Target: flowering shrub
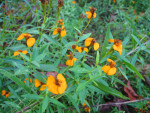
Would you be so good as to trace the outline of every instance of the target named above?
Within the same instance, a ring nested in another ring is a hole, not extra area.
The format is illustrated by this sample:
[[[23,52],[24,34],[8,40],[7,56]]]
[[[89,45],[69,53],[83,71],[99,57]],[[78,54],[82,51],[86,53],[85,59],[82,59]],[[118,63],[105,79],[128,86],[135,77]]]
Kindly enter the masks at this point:
[[[0,103],[1,107],[0,112],[11,112],[15,113],[28,112],[38,112],[42,113],[55,112],[105,112],[104,107],[100,108],[99,104],[114,102],[123,102],[129,100],[134,100],[149,97],[150,89],[144,83],[149,85],[149,79],[146,75],[150,74],[146,66],[150,62],[149,57],[150,50],[149,46],[150,42],[149,37],[149,23],[145,23],[148,21],[148,8],[144,8],[145,14],[143,15],[137,15],[136,8],[139,5],[137,1],[131,1],[131,2],[116,0],[102,2],[85,0],[86,1],[74,0],[26,0],[18,2],[4,1],[0,5],[2,11],[1,16],[0,23],[2,26],[0,30],[0,79],[0,86],[1,96]],[[131,81],[135,89],[137,89],[137,95],[128,81]],[[112,107],[118,107],[118,110],[126,110],[121,108],[122,103],[120,106],[115,105]],[[130,105],[132,108],[136,108],[136,112],[138,106]],[[116,110],[110,108],[109,112]],[[148,107],[147,103],[143,104]],[[146,3],[149,2],[145,0]]]

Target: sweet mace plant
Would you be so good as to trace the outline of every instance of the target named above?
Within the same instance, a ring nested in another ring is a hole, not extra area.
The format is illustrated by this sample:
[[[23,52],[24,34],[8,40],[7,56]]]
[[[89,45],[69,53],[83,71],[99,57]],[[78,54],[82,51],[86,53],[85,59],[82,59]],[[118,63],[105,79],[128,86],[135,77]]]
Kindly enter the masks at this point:
[[[3,4],[3,27],[1,33],[2,38],[0,39],[3,46],[0,51],[1,54],[0,59],[0,86],[1,92],[0,105],[2,106],[0,112],[10,112],[14,113],[29,112],[49,113],[56,112],[88,112],[95,112],[99,109],[90,107],[96,103],[104,103],[103,98],[111,95],[118,98],[129,100],[127,96],[121,93],[121,89],[119,90],[117,84],[125,85],[125,83],[119,79],[119,75],[125,80],[130,80],[130,74],[133,73],[135,77],[141,80],[145,80],[134,64],[129,59],[135,59],[129,56],[136,51],[137,56],[143,47],[149,53],[148,47],[149,41],[142,43],[136,36],[136,31],[133,23],[125,13],[121,12],[120,16],[124,16],[128,25],[131,25],[131,30],[129,35],[124,38],[112,35],[111,28],[116,23],[110,22],[105,25],[105,30],[103,30],[103,34],[107,34],[103,38],[95,36],[91,27],[96,25],[99,21],[99,9],[93,5],[88,8],[87,6],[78,12],[79,5],[82,5],[80,0],[75,1],[63,0],[53,1],[55,0],[24,0],[23,4],[20,3],[22,10],[15,11],[16,14],[11,13],[6,15],[5,13],[8,8],[9,1],[4,3]],[[8,24],[13,24],[12,27],[18,27],[14,31],[7,28]],[[19,19],[19,25],[15,25],[15,19]],[[117,4],[116,0],[112,0],[111,3],[113,5]],[[75,108],[66,111],[62,110],[71,107]],[[8,38],[8,32],[11,38]],[[95,98],[95,102],[93,102],[93,98]],[[128,41],[131,40],[132,44]],[[133,1],[132,4],[136,4]],[[99,31],[98,35],[101,35]],[[83,13],[80,15],[76,14]],[[25,17],[20,17],[25,15]]]

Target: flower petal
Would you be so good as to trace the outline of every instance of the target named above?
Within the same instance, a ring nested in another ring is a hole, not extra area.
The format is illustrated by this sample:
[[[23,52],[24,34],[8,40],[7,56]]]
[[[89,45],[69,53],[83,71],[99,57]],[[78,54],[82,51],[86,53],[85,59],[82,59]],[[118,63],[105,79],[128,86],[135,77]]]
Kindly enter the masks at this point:
[[[35,86],[35,87],[39,87],[41,85],[41,81],[40,81],[37,79],[34,80]]]
[[[114,43],[113,48],[114,50],[118,51],[121,56],[122,53],[122,45],[116,46]]]
[[[84,47],[84,51],[87,52],[88,52],[88,48]]]
[[[6,94],[6,98],[8,98],[10,93],[10,92]]]
[[[58,32],[56,28],[53,32],[53,35],[56,35]]]
[[[23,51],[21,52],[26,55],[27,54],[27,50],[25,50]]]
[[[94,38],[87,38],[85,41],[85,46],[90,46],[91,43]]]
[[[93,14],[93,20],[96,16],[96,13]]]
[[[18,53],[20,52],[16,51],[14,52],[14,56],[16,56],[20,54]]]
[[[107,72],[107,75],[114,75],[115,74],[117,69],[114,67],[113,68],[109,68],[111,69]]]
[[[102,70],[106,73],[110,70],[110,66],[106,65],[102,67]]]
[[[94,43],[94,50],[96,51],[99,47],[99,43]]]
[[[32,47],[33,46],[35,42],[35,38],[29,38],[27,41],[27,45],[28,47]]]
[[[108,62],[114,64],[112,65],[116,66],[116,63],[112,60],[108,58],[107,59]]]
[[[5,95],[6,94],[6,90],[2,90],[2,95]]]
[[[64,37],[66,34],[66,30],[62,30],[60,34],[61,37]]]
[[[45,84],[40,87],[40,91],[42,91],[46,89],[46,85]]]
[[[86,11],[85,14],[86,14],[88,19],[91,19],[92,15],[93,14],[89,11]]]
[[[57,77],[58,81],[62,82],[60,84],[60,86],[58,86],[58,90],[59,94],[65,93],[64,92],[66,89],[67,88],[67,84],[65,79],[63,75],[62,74],[58,74]]]
[[[112,39],[107,40],[110,42],[114,42],[116,40]]]
[[[73,66],[73,60],[67,60],[66,63],[66,65],[71,66]]]

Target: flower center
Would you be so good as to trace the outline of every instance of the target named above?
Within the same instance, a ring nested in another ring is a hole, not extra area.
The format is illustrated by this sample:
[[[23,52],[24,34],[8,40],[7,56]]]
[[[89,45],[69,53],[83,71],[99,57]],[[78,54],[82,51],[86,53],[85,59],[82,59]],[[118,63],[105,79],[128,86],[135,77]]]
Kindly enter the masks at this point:
[[[112,62],[110,62],[109,65],[111,68],[115,67],[116,65]]]
[[[73,59],[73,55],[69,55],[71,56],[67,57],[71,60]]]
[[[115,41],[114,39],[114,43],[117,47],[118,46],[122,43],[121,42],[119,39],[116,39]]]
[[[91,45],[94,45],[95,41],[96,42],[94,38],[91,42]]]
[[[55,84],[58,86],[60,86],[62,82],[63,81],[61,81],[56,78],[55,80]]]

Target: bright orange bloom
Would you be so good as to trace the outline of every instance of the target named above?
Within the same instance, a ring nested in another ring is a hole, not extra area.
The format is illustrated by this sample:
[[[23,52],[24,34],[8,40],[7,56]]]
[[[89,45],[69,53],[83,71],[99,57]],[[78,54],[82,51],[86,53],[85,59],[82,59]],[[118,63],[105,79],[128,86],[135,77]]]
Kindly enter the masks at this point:
[[[66,35],[66,31],[64,26],[61,27],[63,28],[57,28],[53,31],[53,35],[56,35],[58,32],[60,36],[63,37]]]
[[[108,63],[109,61],[109,65],[106,65],[102,67],[102,70],[108,75],[114,75],[115,74],[117,69],[115,68],[116,64],[114,61],[108,58],[107,59]]]
[[[113,0],[114,4],[116,1],[117,0]]]
[[[122,41],[118,39],[109,39],[109,42],[113,42],[114,44],[113,45],[113,49],[119,52],[120,56],[122,53]]]
[[[94,50],[96,51],[99,47],[99,43],[96,42],[94,38],[90,38],[90,37],[86,39],[85,42],[85,46],[93,46]]]
[[[63,25],[64,24],[63,19],[61,19],[58,21],[60,25]]]
[[[54,76],[50,75],[47,80],[47,86],[49,91],[55,94],[60,94],[64,93],[65,89],[66,91],[67,85],[66,81],[63,75],[62,74],[58,74],[56,79]]]
[[[90,11],[86,11],[85,14],[86,14],[88,19],[94,18],[93,19],[97,16],[96,15],[95,11],[98,9],[92,7],[88,7],[90,8]]]
[[[66,65],[71,66],[73,66],[73,62],[76,62],[77,58],[73,58],[73,55],[68,55],[69,60],[66,61]]]
[[[37,87],[41,86],[40,91],[42,91],[46,89],[46,85],[37,79],[34,80],[35,86],[36,87]]]
[[[18,56],[19,55],[19,51],[20,52],[26,55],[27,54],[27,50],[21,51],[23,50],[19,50],[14,52],[14,56]]]
[[[7,99],[8,96],[9,97],[10,92],[5,91],[7,90],[2,90],[2,95],[5,95]]]
[[[71,2],[74,4],[77,2],[73,1]]]
[[[84,102],[83,105],[85,108],[84,107],[85,112],[90,112],[90,108],[88,107],[87,106]]]
[[[133,4],[135,4],[135,1],[132,1]]]
[[[81,52],[82,54],[83,50],[86,52],[88,52],[88,48],[84,47],[80,47],[76,46],[76,48],[80,54]]]
[[[31,37],[33,36],[27,33],[23,33],[16,39],[19,40],[23,40],[21,39],[26,38],[27,45],[28,47],[32,47],[33,46],[35,42],[35,38]]]

